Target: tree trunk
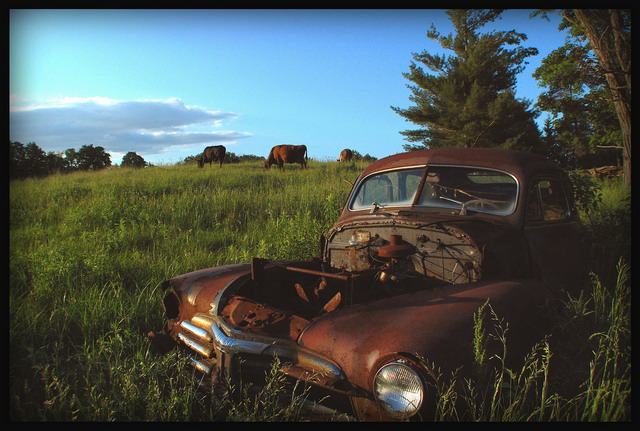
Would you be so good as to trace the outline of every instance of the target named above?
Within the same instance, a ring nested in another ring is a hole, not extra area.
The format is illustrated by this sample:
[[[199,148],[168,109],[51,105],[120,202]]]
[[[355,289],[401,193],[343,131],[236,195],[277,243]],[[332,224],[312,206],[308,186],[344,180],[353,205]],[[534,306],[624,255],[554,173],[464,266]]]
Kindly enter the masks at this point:
[[[630,79],[631,65],[630,56],[622,42],[619,32],[620,24],[618,10],[610,10],[609,14],[613,35],[609,38],[604,34],[600,34],[593,24],[584,10],[575,8],[573,11],[583,28],[600,63],[609,87],[622,132],[623,144],[622,148],[623,160],[624,184],[631,185],[631,103],[626,94],[631,94]],[[623,82],[616,73],[624,75]],[[612,41],[612,45],[608,47],[606,41]],[[611,53],[616,52],[617,62]]]

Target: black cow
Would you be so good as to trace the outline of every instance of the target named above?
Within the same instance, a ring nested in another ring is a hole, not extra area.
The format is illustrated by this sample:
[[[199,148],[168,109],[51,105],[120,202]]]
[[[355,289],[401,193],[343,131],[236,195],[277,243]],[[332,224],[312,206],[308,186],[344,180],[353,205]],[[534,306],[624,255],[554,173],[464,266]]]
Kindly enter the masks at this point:
[[[213,162],[218,160],[221,168],[222,166],[226,152],[226,148],[223,145],[213,146],[206,147],[204,151],[198,160],[198,165],[201,169],[205,163],[209,163],[211,167]]]

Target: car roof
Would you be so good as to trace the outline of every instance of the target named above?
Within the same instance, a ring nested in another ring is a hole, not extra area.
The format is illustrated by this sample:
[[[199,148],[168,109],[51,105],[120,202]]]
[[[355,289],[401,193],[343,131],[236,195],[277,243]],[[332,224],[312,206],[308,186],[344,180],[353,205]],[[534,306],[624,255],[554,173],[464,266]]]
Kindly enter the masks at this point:
[[[542,156],[532,153],[520,151],[484,148],[441,148],[412,151],[401,153],[383,158],[369,165],[361,174],[361,178],[374,172],[413,166],[436,165],[457,165],[490,168],[503,170],[520,178],[527,177],[530,172],[541,170],[559,170],[558,166]]]

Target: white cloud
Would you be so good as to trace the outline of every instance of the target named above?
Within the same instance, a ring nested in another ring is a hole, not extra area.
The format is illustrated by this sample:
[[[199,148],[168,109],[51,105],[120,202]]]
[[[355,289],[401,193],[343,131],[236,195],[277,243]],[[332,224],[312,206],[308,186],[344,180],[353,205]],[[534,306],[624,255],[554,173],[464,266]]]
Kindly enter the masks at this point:
[[[238,140],[250,137],[249,133],[244,132],[213,130],[220,127],[223,121],[237,118],[237,114],[184,105],[180,99],[123,101],[104,98],[64,98],[49,101],[45,104],[28,106],[17,106],[17,99],[12,96],[10,102],[10,140],[25,143],[34,142],[46,151],[63,151],[69,148],[79,149],[83,145],[103,146],[107,152],[122,153],[133,151],[141,155],[163,154],[175,147],[208,145],[213,144],[234,144]],[[204,131],[193,131],[188,128],[197,126]]]

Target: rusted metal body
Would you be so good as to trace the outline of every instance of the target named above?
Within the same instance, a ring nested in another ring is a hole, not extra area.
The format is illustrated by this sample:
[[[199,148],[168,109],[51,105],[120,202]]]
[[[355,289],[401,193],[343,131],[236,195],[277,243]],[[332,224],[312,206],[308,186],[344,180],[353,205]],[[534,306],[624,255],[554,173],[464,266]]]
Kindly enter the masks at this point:
[[[257,258],[248,263],[201,270],[168,280],[164,306],[167,317],[166,333],[178,344],[189,348],[194,353],[194,365],[216,385],[225,380],[242,381],[260,379],[276,354],[283,362],[282,372],[293,379],[307,381],[318,391],[324,405],[316,407],[316,414],[344,413],[361,420],[424,418],[431,405],[427,385],[431,371],[420,356],[446,370],[468,365],[472,359],[473,315],[486,301],[510,326],[510,357],[519,358],[549,330],[540,307],[563,290],[579,289],[584,275],[578,240],[578,220],[567,178],[559,168],[545,160],[526,153],[495,150],[448,149],[417,151],[388,157],[371,164],[356,181],[341,216],[322,240],[320,258],[306,261],[268,261]],[[411,403],[405,404],[389,395],[388,378],[414,378],[405,391],[420,387]]]

